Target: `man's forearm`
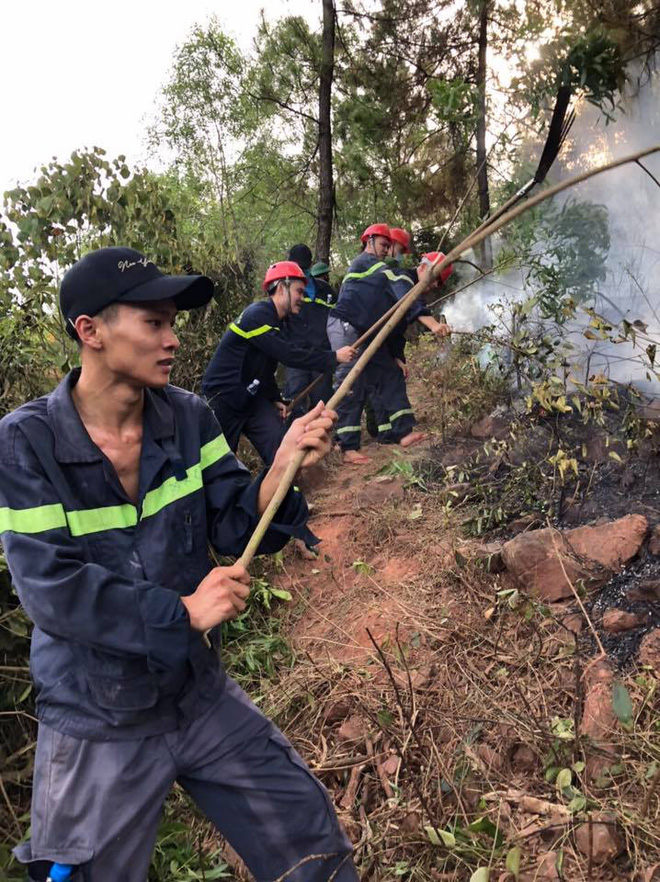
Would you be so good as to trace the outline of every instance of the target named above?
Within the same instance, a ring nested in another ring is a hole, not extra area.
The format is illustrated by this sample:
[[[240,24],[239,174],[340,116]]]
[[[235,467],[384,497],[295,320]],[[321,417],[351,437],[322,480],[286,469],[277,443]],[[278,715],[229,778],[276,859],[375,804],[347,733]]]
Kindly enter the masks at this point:
[[[275,459],[265,476],[260,486],[258,498],[258,514],[261,516],[267,507],[273,497],[286,470],[286,463],[282,464],[276,455]]]

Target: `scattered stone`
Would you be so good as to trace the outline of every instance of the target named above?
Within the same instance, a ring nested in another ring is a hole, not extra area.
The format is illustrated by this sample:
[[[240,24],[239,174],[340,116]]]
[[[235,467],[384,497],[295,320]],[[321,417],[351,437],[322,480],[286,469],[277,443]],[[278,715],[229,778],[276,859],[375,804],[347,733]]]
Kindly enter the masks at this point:
[[[400,829],[404,832],[410,833],[414,833],[418,832],[421,826],[421,820],[420,815],[416,812],[411,812],[406,815],[401,823]]]
[[[650,666],[656,675],[660,677],[660,628],[656,628],[644,636],[640,645],[639,652],[639,659],[641,664]]]
[[[580,734],[591,739],[592,743],[603,749],[607,748],[606,739],[610,738],[616,726],[617,721],[612,705],[613,672],[608,662],[603,660],[591,666],[585,674],[585,687],[586,691],[580,728]]]
[[[471,484],[463,482],[464,483],[455,483],[447,485],[442,490],[440,495],[443,500],[450,500],[455,504],[464,500],[470,495],[472,489]]]
[[[602,620],[602,628],[609,633],[616,634],[631,630],[638,627],[644,623],[644,620],[636,614],[619,609],[614,608],[610,608],[603,613]]]
[[[380,505],[384,503],[403,499],[405,493],[403,477],[389,475],[384,475],[375,478],[368,482],[364,488],[357,494],[356,501],[357,507],[362,508]]]
[[[471,562],[479,564],[487,573],[501,573],[505,568],[502,556],[502,550],[503,546],[498,542],[491,542],[489,543],[473,543],[460,550]]]
[[[351,702],[347,699],[341,699],[331,704],[326,714],[326,722],[329,724],[333,724],[341,721],[347,718],[351,711]]]
[[[541,523],[535,515],[528,515],[512,520],[507,526],[507,528],[514,536],[533,529]]]
[[[660,524],[654,527],[652,531],[648,544],[648,549],[649,553],[655,556],[660,556]]]
[[[647,519],[640,515],[629,515],[620,519],[595,526],[587,526],[563,532],[548,528],[518,535],[504,544],[502,551],[503,562],[516,580],[528,591],[550,601],[556,601],[572,595],[569,580],[575,587],[579,581],[591,587],[605,584],[612,572],[617,572],[639,552],[648,528]]]
[[[476,753],[485,765],[487,771],[501,771],[503,767],[503,759],[499,752],[484,744],[482,744],[477,747]]]
[[[591,855],[591,859],[594,864],[603,864],[617,857],[624,849],[624,841],[614,821],[610,816],[601,814],[592,816],[592,823],[582,823],[575,831],[576,844],[581,853],[586,856]]]
[[[535,771],[538,767],[539,761],[535,752],[529,745],[521,744],[514,749],[511,761],[511,766],[514,773],[527,773]]]
[[[346,719],[337,730],[337,739],[342,742],[348,743],[352,743],[364,741],[368,733],[368,726],[365,720],[360,715],[354,715]]]
[[[522,872],[519,876],[519,882],[549,882],[560,879],[559,873],[557,869],[558,858],[559,856],[557,852],[546,852],[541,857],[537,865],[533,869]]]
[[[567,630],[576,635],[580,634],[584,625],[584,619],[582,613],[578,612],[572,612],[563,619],[562,623]]]
[[[481,419],[473,424],[470,430],[472,437],[482,440],[488,440],[493,438],[500,439],[504,438],[509,432],[509,424],[507,420],[500,416],[492,414]]]
[[[656,603],[660,602],[660,580],[652,579],[647,579],[636,585],[631,586],[627,592],[627,598],[631,601],[638,601],[648,603]]]

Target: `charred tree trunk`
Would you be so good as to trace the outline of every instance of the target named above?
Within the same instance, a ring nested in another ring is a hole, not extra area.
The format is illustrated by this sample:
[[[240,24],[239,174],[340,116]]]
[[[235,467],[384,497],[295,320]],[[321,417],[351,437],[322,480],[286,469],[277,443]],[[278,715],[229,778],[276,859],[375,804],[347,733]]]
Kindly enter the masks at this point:
[[[488,29],[489,0],[481,0],[479,12],[479,34],[478,47],[477,86],[478,101],[477,109],[476,144],[477,179],[479,202],[479,212],[482,219],[486,218],[490,212],[486,141],[486,128],[487,124],[486,107]],[[487,270],[492,267],[492,252],[490,240],[486,239],[481,246],[481,253],[482,269]]]
[[[334,192],[331,117],[331,99],[334,68],[335,33],[335,13],[334,0],[322,0],[323,12],[322,53],[320,71],[319,98],[319,193],[316,250],[316,259],[328,262],[329,257],[334,208]]]

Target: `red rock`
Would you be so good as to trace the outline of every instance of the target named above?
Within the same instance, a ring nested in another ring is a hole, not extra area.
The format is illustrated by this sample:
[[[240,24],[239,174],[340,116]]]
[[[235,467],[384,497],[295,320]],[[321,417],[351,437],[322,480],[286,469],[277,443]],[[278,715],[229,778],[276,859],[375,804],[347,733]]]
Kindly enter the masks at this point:
[[[411,812],[406,815],[401,823],[400,829],[405,832],[412,833],[417,833],[421,826],[421,820],[420,815],[416,812]]]
[[[660,580],[654,580],[645,580],[637,585],[631,587],[627,592],[628,599],[632,601],[639,601],[647,603],[656,603],[660,602]]]
[[[467,558],[473,562],[479,564],[486,572],[493,573],[500,573],[505,569],[502,557],[502,550],[503,546],[497,542],[491,542],[489,543],[475,543],[467,546],[460,552]]]
[[[540,523],[539,519],[534,515],[528,515],[515,519],[507,524],[507,529],[511,534],[516,535],[529,530]]]
[[[629,612],[619,609],[611,608],[606,610],[602,617],[602,626],[605,631],[615,634],[631,630],[643,624],[643,619],[639,616]]]
[[[364,740],[368,733],[368,727],[365,720],[360,715],[353,715],[343,722],[337,731],[337,740],[344,742],[360,742]]]
[[[506,436],[509,431],[509,424],[507,420],[502,417],[491,414],[474,423],[470,430],[471,435],[476,438],[482,440],[488,440],[492,438],[500,439]]]
[[[511,761],[512,770],[516,773],[533,772],[538,768],[539,762],[537,755],[528,745],[520,744],[515,750],[512,756]]]
[[[616,725],[617,721],[612,705],[612,695],[613,673],[607,662],[601,661],[591,667],[585,677],[585,687],[586,691],[580,728],[580,734],[589,738],[595,744],[602,748],[607,749],[606,739],[611,738]]]
[[[469,496],[472,489],[471,484],[463,482],[446,485],[441,492],[441,495],[443,499],[452,501],[455,504],[462,501]]]
[[[541,857],[537,865],[531,870],[525,871],[519,874],[519,882],[549,882],[560,879],[559,873],[557,869],[557,864],[559,856],[557,852],[545,852]]]
[[[486,767],[487,771],[501,771],[503,764],[502,756],[496,751],[487,745],[483,744],[478,746],[476,752]]]
[[[606,815],[593,815],[591,825],[587,823],[581,824],[575,831],[576,844],[580,852],[586,856],[590,855],[594,864],[603,864],[617,857],[624,850],[624,841],[613,819]]]
[[[641,664],[650,666],[656,675],[660,677],[660,628],[656,628],[645,635],[641,642],[639,650],[639,660]]]
[[[351,704],[349,700],[345,699],[340,699],[328,707],[325,718],[327,723],[331,724],[339,722],[345,719],[350,714],[351,708]]]
[[[649,539],[648,545],[648,549],[651,554],[655,556],[660,556],[660,525],[656,525],[653,530]]]
[[[405,493],[404,486],[404,481],[401,477],[389,475],[384,475],[376,478],[368,482],[365,487],[361,489],[356,498],[357,507],[362,507],[377,506],[389,501],[398,500],[402,499]]]
[[[637,554],[644,540],[648,527],[647,519],[640,515],[630,515],[620,519],[595,526],[587,526],[563,532],[548,528],[519,535],[505,543],[502,550],[503,563],[521,586],[546,600],[555,601],[573,595],[567,579],[575,586],[581,581],[590,586],[602,585],[628,561]]]

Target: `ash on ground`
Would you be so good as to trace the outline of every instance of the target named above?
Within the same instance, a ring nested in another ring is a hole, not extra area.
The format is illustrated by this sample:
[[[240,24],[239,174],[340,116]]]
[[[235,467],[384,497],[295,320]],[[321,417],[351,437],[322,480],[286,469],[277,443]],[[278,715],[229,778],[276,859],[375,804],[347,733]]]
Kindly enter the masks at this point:
[[[621,668],[629,664],[636,658],[643,635],[660,626],[660,559],[648,559],[635,562],[611,579],[586,606],[589,615],[610,658]],[[636,615],[640,624],[636,627],[617,633],[611,633],[603,628],[603,614],[612,609],[621,610]],[[591,650],[596,650],[595,642],[589,631],[583,631],[585,640],[591,644]]]

